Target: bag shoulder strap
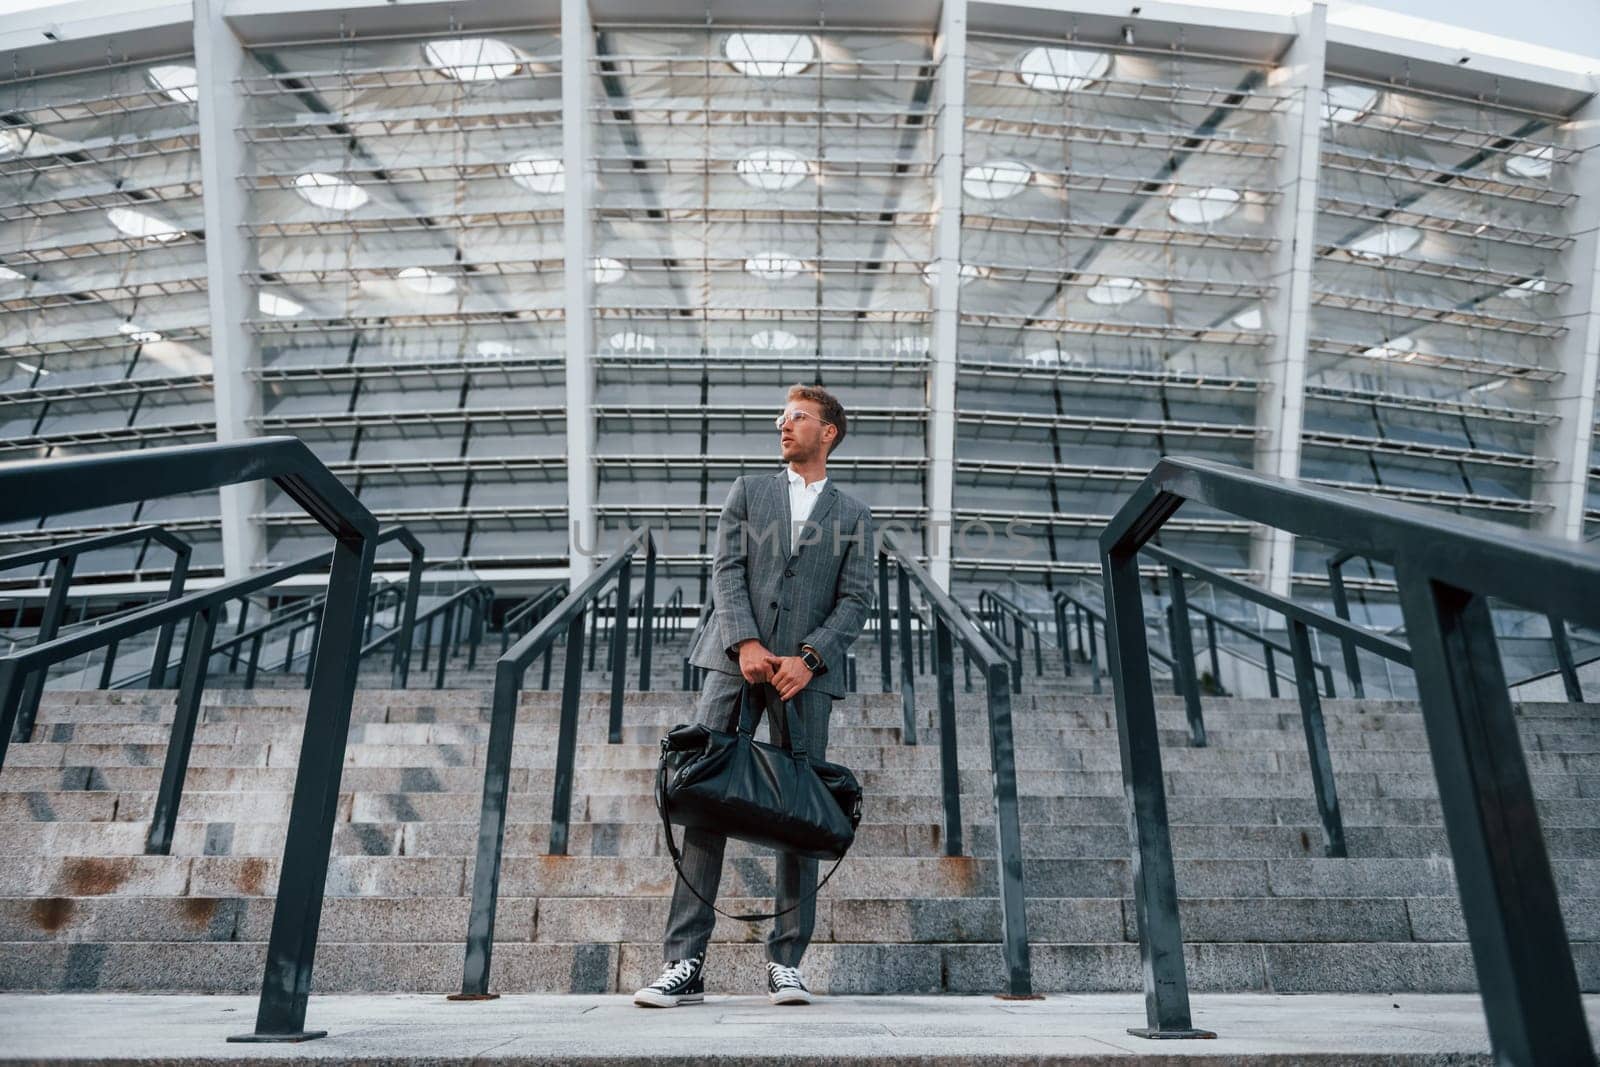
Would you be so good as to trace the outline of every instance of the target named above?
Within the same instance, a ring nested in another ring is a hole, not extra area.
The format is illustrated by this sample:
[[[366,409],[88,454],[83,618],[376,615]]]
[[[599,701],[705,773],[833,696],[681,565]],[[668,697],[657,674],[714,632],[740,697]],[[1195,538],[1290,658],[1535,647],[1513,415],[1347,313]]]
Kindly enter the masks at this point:
[[[724,911],[702,894],[685,875],[682,865],[682,856],[674,838],[672,826],[670,822],[666,789],[667,758],[664,751],[657,768],[655,800],[662,821],[666,843],[674,865],[677,877],[695,897],[719,914],[735,920],[749,922],[773,919],[790,913],[818,894],[837,870],[844,857],[838,859],[812,890],[800,897],[793,905],[780,911],[769,913],[735,914]]]

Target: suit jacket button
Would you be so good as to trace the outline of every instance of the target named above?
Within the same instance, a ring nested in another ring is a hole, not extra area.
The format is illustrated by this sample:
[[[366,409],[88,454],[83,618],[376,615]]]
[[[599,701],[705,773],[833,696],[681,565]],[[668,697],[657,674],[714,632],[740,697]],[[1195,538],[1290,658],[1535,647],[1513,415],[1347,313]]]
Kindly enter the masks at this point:
[[[779,602],[775,600],[771,602],[770,606],[776,609],[779,605]]]

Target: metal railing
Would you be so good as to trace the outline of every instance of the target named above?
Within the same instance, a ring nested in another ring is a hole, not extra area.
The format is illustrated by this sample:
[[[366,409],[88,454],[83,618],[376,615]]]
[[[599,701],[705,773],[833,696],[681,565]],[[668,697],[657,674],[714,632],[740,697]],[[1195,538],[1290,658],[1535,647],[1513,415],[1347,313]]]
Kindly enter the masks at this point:
[[[356,675],[356,658],[379,532],[375,518],[302,442],[286,436],[0,466],[0,523],[11,523],[59,511],[62,500],[75,509],[99,508],[214,489],[268,478],[334,536],[334,548],[314,559],[329,567],[328,594],[290,809],[255,1031],[229,1040],[298,1041],[323,1035],[304,1028]],[[199,676],[206,660],[220,607],[253,581],[259,589],[281,579],[271,573],[144,608],[105,628],[55,639],[0,658],[0,760],[16,720],[22,678],[57,661],[102,646],[110,629],[122,637],[189,618],[180,688],[163,775],[163,794],[175,798],[187,767],[187,755],[199,716]],[[170,826],[171,812],[161,812],[159,818]]]
[[[628,604],[633,563],[641,544],[645,550],[643,602],[653,604],[657,549],[647,527],[640,530],[617,552],[572,591],[497,661],[468,931],[462,990],[451,999],[493,999],[488,990],[518,699],[526,669],[538,655],[547,654],[559,636],[565,634],[565,668],[557,739],[549,849],[551,855],[566,855],[577,737],[579,702],[584,664],[585,617],[602,598],[621,605]],[[626,611],[617,614],[613,625],[609,743],[621,743],[628,619]],[[648,625],[639,659],[639,689],[647,689],[652,639]],[[615,586],[601,596],[615,578]]]
[[[1197,459],[1163,459],[1111,519],[1099,538],[1122,765],[1134,847],[1134,889],[1148,1026],[1131,1032],[1148,1037],[1210,1037],[1192,1025],[1138,561],[1164,523],[1187,501],[1393,566],[1445,825],[1496,1063],[1519,1065],[1594,1062],[1594,1053],[1488,603],[1491,596],[1589,626],[1600,626],[1600,558],[1573,545],[1522,531],[1510,539],[1505,527],[1279,478]],[[1288,613],[1301,666],[1301,692],[1309,691],[1305,608]],[[1375,636],[1331,615],[1358,644]]]
[[[54,567],[35,642],[42,645],[56,638],[63,623],[78,559],[85,554],[127,544],[156,542],[173,551],[174,558],[165,598],[169,603],[182,595],[192,554],[192,545],[159,526],[146,525],[140,527],[43,547],[0,558],[0,572],[53,562]],[[30,734],[46,681],[46,670],[41,668],[28,673],[24,681],[17,713],[18,729]],[[165,684],[165,669],[173,640],[176,621],[163,624],[157,631],[150,688],[162,688]]]
[[[991,632],[1002,641],[1013,659],[1013,690],[1020,693],[1024,671],[1025,639],[1028,634],[1032,634],[1036,677],[1042,677],[1044,673],[1041,628],[1037,620],[1016,602],[997,591],[985,589],[980,591],[978,599],[978,615],[990,624]],[[1009,628],[1005,625],[1008,620],[1011,624]]]
[[[1029,997],[1032,993],[1030,956],[1025,913],[1025,895],[1011,710],[1010,664],[973,625],[966,612],[929,576],[923,567],[886,531],[879,535],[879,590],[887,590],[890,566],[897,571],[902,706],[906,744],[916,744],[914,680],[911,661],[910,590],[914,584],[933,614],[933,665],[937,692],[945,855],[962,855],[962,835],[954,678],[954,647],[957,642],[977,661],[986,684],[986,704],[997,837],[1003,949],[1008,995]],[[888,606],[880,599],[880,645],[886,666],[888,662]]]

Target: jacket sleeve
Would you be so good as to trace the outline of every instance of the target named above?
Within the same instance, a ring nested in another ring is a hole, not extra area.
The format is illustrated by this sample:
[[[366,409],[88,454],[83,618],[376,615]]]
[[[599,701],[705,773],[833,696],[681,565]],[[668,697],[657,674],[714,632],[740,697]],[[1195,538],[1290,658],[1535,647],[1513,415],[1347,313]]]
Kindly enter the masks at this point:
[[[832,609],[822,623],[802,640],[801,644],[812,646],[830,671],[844,664],[846,651],[860,634],[873,607],[873,562],[874,534],[869,510],[862,506],[858,522],[849,533],[841,535],[843,550]]]
[[[741,477],[735,480],[720,514],[712,572],[715,606],[714,620],[719,627],[721,645],[731,658],[737,659],[736,646],[744,640],[761,638],[754,617],[748,582],[746,542],[748,536],[745,479]]]

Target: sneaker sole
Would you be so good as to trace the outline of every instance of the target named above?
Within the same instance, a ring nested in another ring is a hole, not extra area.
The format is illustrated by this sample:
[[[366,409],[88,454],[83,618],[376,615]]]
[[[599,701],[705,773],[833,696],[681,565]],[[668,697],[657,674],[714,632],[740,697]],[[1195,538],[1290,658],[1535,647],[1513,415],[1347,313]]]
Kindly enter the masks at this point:
[[[769,993],[769,1001],[775,1005],[808,1005],[814,1003],[814,996],[808,992],[798,991]]]
[[[671,995],[658,993],[651,990],[640,990],[633,996],[633,1003],[640,1007],[670,1008],[684,1005],[699,1004],[704,1003],[704,994]]]

